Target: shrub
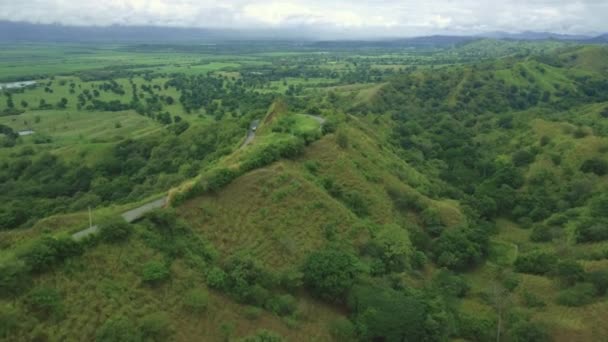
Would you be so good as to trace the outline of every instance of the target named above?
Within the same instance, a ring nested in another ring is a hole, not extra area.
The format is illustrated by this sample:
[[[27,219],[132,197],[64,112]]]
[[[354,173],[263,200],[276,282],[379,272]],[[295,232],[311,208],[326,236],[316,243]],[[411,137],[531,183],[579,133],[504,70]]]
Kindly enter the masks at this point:
[[[537,323],[529,321],[521,321],[516,324],[513,327],[510,331],[510,334],[513,342],[541,342],[550,341],[551,339],[547,332],[545,327]]]
[[[542,136],[539,142],[540,146],[545,146],[551,142],[551,138],[547,136]]]
[[[210,174],[207,180],[207,190],[214,192],[216,192],[233,181],[238,176],[238,172],[227,168],[223,168],[215,171]]]
[[[446,313],[433,307],[422,298],[404,292],[382,287],[357,285],[351,292],[349,300],[349,307],[353,312],[353,316],[360,333],[360,339],[367,341],[403,341],[405,335],[409,341],[439,341],[447,339]]]
[[[308,160],[303,163],[304,166],[310,173],[315,174],[316,174],[319,169],[320,165],[318,161]]]
[[[208,286],[215,289],[222,290],[225,288],[226,284],[226,274],[221,268],[214,266],[207,272],[206,277],[206,282]]]
[[[427,258],[423,251],[415,251],[412,255],[410,261],[411,267],[416,270],[420,270],[424,269],[424,267],[427,261]]]
[[[116,219],[106,222],[100,225],[99,229],[99,235],[102,241],[109,242],[109,243],[126,242],[131,234],[132,232],[131,226],[124,220],[121,218],[116,218]]]
[[[238,340],[240,342],[283,342],[284,340],[281,336],[274,332],[261,329],[263,330],[258,330],[255,334]]]
[[[268,165],[282,158],[294,158],[302,154],[304,150],[304,141],[300,138],[293,137],[292,139],[280,141],[266,146],[262,149],[251,154],[248,159],[242,162],[239,169],[241,172],[245,172]]]
[[[551,272],[555,269],[558,259],[554,254],[550,254],[545,252],[532,252],[527,254],[520,254],[516,260],[514,264],[516,271],[524,273],[543,275]]]
[[[557,275],[562,283],[567,286],[572,286],[577,282],[583,279],[585,274],[583,267],[577,262],[573,260],[566,260],[560,261],[557,265],[556,275]]]
[[[570,288],[562,291],[558,295],[557,299],[557,303],[561,305],[574,307],[588,304],[592,302],[593,298],[596,294],[596,290],[593,284],[587,283],[580,283]]]
[[[84,249],[83,245],[77,242],[70,237],[61,237],[63,238],[54,239],[52,242],[53,250],[54,248],[58,261],[64,261],[69,258],[81,255],[84,253]]]
[[[207,292],[201,289],[192,289],[185,294],[183,300],[183,305],[186,310],[192,313],[198,314],[203,313],[207,309],[209,302],[209,296]]]
[[[4,305],[0,307],[0,339],[4,339],[9,340],[8,337],[15,332],[19,328],[19,324],[22,319],[18,310],[8,305]]]
[[[113,342],[117,341],[126,342],[136,342],[140,340],[138,334],[138,332],[134,324],[128,318],[121,316],[118,316],[107,319],[104,323],[96,332],[96,342]]]
[[[359,192],[355,190],[352,190],[345,193],[341,196],[342,201],[359,217],[364,217],[369,215],[369,207],[367,202],[364,196]]]
[[[10,260],[0,264],[0,297],[7,297],[7,298],[15,296],[25,289],[31,282],[27,280],[29,278],[25,264],[15,260]]]
[[[590,203],[590,210],[592,215],[596,217],[608,218],[608,194],[602,194],[598,196],[593,198]]]
[[[496,338],[493,332],[496,330],[495,323],[492,319],[485,317],[477,317],[477,315],[470,315],[461,313],[457,316],[458,322],[458,336],[470,341],[491,341]]]
[[[244,311],[244,313],[245,317],[249,320],[255,320],[259,318],[262,313],[262,309],[259,308],[254,306],[247,306]]]
[[[592,242],[603,241],[608,239],[608,220],[602,219],[585,218],[577,225],[576,232],[576,241],[580,243],[588,242]]]
[[[351,321],[346,318],[339,318],[329,323],[329,330],[333,337],[338,341],[356,341],[356,327]]]
[[[139,322],[139,330],[141,338],[146,341],[159,341],[159,342],[168,340],[173,333],[173,329],[171,325],[169,316],[163,312],[155,312],[147,315],[141,318]]]
[[[576,139],[580,139],[585,137],[588,136],[588,132],[582,127],[577,127],[573,133],[573,135]]]
[[[462,298],[469,292],[470,287],[466,280],[461,276],[444,269],[442,269],[434,276],[433,281],[433,286],[437,289],[439,293],[449,296]]]
[[[540,308],[541,307],[545,307],[546,303],[540,298],[534,294],[528,291],[524,291],[522,294],[522,300],[524,305],[531,308],[536,307]]]
[[[337,131],[336,136],[336,141],[339,147],[343,149],[344,149],[348,148],[349,144],[349,141],[348,136],[345,130],[343,129],[341,129]]]
[[[145,264],[143,268],[142,276],[142,280],[147,283],[154,285],[158,284],[166,280],[170,277],[170,271],[166,264],[158,261],[152,261]]]
[[[282,316],[290,315],[296,311],[297,307],[297,302],[295,298],[288,294],[280,295],[271,297],[265,304],[265,308],[270,311],[277,315]]]
[[[359,272],[357,264],[357,259],[350,253],[332,249],[327,249],[314,252],[308,256],[303,266],[304,280],[305,285],[317,296],[326,299],[337,301],[341,301],[353,285],[357,277]]]
[[[239,301],[261,305],[264,303],[269,295],[269,293],[264,287],[270,284],[269,276],[254,259],[248,256],[243,257],[237,256],[228,260],[225,267],[226,275],[226,287],[229,293],[236,297]]]
[[[589,283],[593,284],[595,288],[598,295],[601,296],[605,295],[608,289],[608,270],[602,270],[600,271],[596,271],[590,272],[586,275],[586,279]]]
[[[30,269],[35,272],[41,272],[48,269],[58,262],[58,257],[56,251],[53,246],[52,238],[43,238],[33,243],[21,256],[21,257],[29,268]]]
[[[303,141],[305,145],[309,145],[313,142],[317,140],[321,137],[321,133],[317,131],[307,131],[303,132],[299,132],[295,134],[295,135]]]
[[[530,236],[530,240],[534,242],[550,242],[553,238],[553,236],[551,228],[545,225],[540,224],[533,226],[532,232]]]
[[[79,255],[84,252],[84,248],[79,243],[68,237],[56,239],[51,237],[44,237],[34,242],[26,251],[25,251],[20,255],[29,269],[35,272],[42,272],[50,268],[56,264],[62,262],[71,257]]]
[[[421,212],[421,217],[423,222],[427,227],[430,226],[438,226],[442,224],[440,215],[439,211],[435,208],[431,207],[428,207]]]
[[[336,121],[332,119],[327,119],[329,120],[326,120],[322,127],[322,134],[326,135],[327,134],[334,133],[336,130],[338,126],[337,121]]]
[[[51,317],[58,318],[63,314],[63,308],[62,297],[56,289],[45,287],[41,287],[33,290],[28,296],[27,301],[30,308],[39,318],[46,319]]]

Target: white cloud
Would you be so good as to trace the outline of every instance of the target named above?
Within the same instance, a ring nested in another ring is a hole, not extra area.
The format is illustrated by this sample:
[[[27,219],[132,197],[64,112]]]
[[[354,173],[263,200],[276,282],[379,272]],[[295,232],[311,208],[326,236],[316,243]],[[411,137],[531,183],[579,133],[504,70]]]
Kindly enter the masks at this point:
[[[99,1],[77,0],[0,0],[0,20],[27,21],[45,23],[60,23],[72,25],[108,25],[113,24],[136,25],[159,25],[234,28],[282,28],[307,27],[311,29],[335,30],[355,34],[368,33],[390,35],[403,35],[441,33],[477,33],[483,31],[499,31],[545,30],[566,33],[608,32],[608,0],[505,0],[501,1],[477,0],[370,0],[366,1],[358,0],[226,0],[222,1],[202,0],[109,0]]]

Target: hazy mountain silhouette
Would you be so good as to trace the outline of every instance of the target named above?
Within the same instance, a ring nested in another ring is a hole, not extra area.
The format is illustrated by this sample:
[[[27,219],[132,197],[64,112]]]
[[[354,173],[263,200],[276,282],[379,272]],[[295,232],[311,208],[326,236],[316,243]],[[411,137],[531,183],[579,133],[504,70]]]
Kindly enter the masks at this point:
[[[534,32],[528,31],[520,33],[494,32],[472,36],[436,35],[408,38],[360,40],[332,39],[336,34],[330,34],[328,39],[318,39],[325,36],[320,28],[315,31],[304,28],[248,30],[197,28],[187,28],[152,26],[68,26],[57,24],[37,24],[22,22],[0,21],[0,42],[110,42],[119,43],[202,42],[212,42],[236,40],[300,40],[319,41],[316,45],[320,46],[338,43],[340,46],[347,47],[351,45],[384,46],[442,46],[463,43],[482,37],[500,39],[527,40],[549,40],[580,41],[594,43],[608,43],[608,34],[595,37],[579,35],[569,35],[546,32]]]

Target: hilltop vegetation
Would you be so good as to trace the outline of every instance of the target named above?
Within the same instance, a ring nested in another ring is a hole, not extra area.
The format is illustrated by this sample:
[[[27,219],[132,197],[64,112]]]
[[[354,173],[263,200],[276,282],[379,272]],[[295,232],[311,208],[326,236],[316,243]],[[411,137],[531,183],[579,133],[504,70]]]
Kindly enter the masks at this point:
[[[602,320],[608,313],[608,188],[608,49],[555,42],[527,43],[479,40],[452,47],[412,50],[352,50],[340,46],[328,53],[283,50],[234,54],[235,46],[203,56],[182,46],[158,58],[158,46],[127,46],[94,53],[95,58],[135,55],[133,65],[88,67],[67,71],[40,70],[36,86],[4,91],[1,123],[0,208],[0,338],[15,340],[125,340],[300,341],[402,340],[541,341],[604,340],[608,335]],[[170,205],[130,225],[117,216],[125,210],[167,193]],[[69,235],[87,226],[90,206],[100,233],[79,241]],[[62,51],[51,49],[45,54],[51,59]],[[19,136],[26,128],[35,134]]]

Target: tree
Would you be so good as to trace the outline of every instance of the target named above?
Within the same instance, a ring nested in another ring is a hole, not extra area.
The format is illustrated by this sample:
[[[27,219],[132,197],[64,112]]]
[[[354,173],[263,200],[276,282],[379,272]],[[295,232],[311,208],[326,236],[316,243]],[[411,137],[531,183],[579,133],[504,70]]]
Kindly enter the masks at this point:
[[[482,258],[487,247],[487,236],[484,237],[485,233],[465,227],[464,228],[445,230],[441,235],[434,243],[433,248],[435,259],[438,264],[453,270],[461,270],[476,265]]]
[[[512,155],[512,161],[514,165],[518,167],[527,165],[531,163],[535,160],[535,155],[530,152],[526,150],[519,150]]]
[[[337,301],[341,301],[354,284],[359,272],[357,260],[352,254],[338,250],[332,249],[326,249],[314,252],[308,256],[303,266],[304,280],[305,285],[317,296],[326,299]]]
[[[599,176],[602,176],[608,173],[608,163],[604,160],[596,158],[592,158],[592,159],[587,160],[581,165],[580,169],[582,172],[589,173],[594,173]]]
[[[440,293],[445,296],[459,298],[465,297],[470,288],[470,287],[465,278],[450,271],[446,269],[440,269],[434,277],[432,281],[433,287]]]
[[[7,104],[7,108],[12,109],[15,107],[12,96],[10,93],[8,93],[6,94],[7,98],[6,103]]]
[[[489,297],[490,305],[495,309],[497,317],[496,334],[496,341],[500,341],[503,328],[503,323],[505,316],[507,312],[512,304],[512,300],[510,292],[501,284],[494,281],[489,292]]]
[[[385,341],[389,342],[408,341],[440,341],[446,338],[447,332],[444,312],[432,306],[422,298],[388,288],[358,285],[354,287],[348,301],[349,307],[352,311],[360,339],[366,341]]]
[[[164,125],[168,125],[172,123],[172,119],[170,114],[167,112],[163,112],[165,113],[159,113],[157,116],[157,121]]]
[[[62,99],[58,102],[57,107],[61,109],[65,109],[67,107],[68,101],[66,98],[60,98]]]
[[[367,247],[369,254],[381,260],[385,270],[388,272],[399,272],[404,271],[408,263],[408,259],[411,252],[410,242],[406,231],[401,227],[393,225],[390,225],[383,228]]]

